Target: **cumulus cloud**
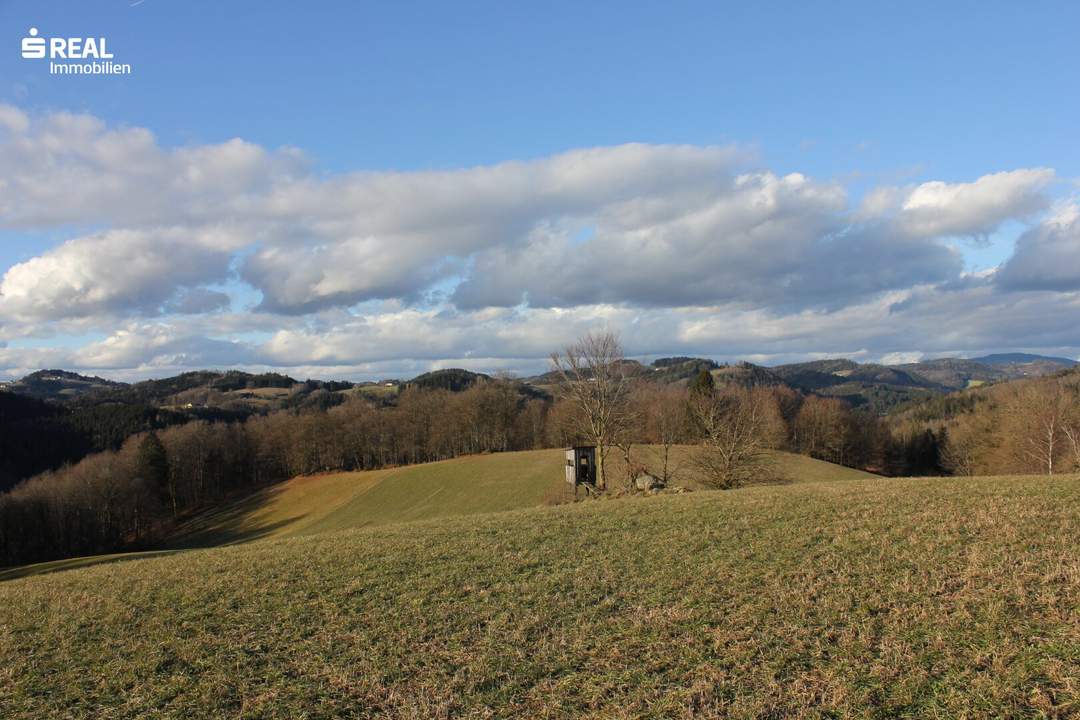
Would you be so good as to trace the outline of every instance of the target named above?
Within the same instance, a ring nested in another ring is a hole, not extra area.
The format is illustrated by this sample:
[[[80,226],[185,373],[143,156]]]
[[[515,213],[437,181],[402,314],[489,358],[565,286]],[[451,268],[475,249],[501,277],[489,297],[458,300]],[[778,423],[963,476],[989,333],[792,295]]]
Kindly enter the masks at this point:
[[[163,368],[216,367],[249,364],[255,359],[247,344],[239,342],[188,334],[183,329],[167,324],[135,324],[119,330],[102,341],[90,344],[76,351],[72,357],[79,366],[99,368]]]
[[[1017,242],[1015,252],[999,271],[996,278],[1002,288],[1010,290],[1054,290],[1067,291],[1080,290],[1080,205],[1072,202],[1063,205],[1048,219],[1021,235]]]
[[[1029,217],[1047,206],[1046,190],[1056,177],[1054,171],[1046,168],[1016,170],[985,175],[970,183],[951,183],[932,181],[905,188],[877,188],[867,194],[860,211],[863,216],[882,216],[894,211],[894,225],[907,234],[924,237],[945,236],[986,236],[1007,220]]]
[[[0,280],[0,316],[33,320],[46,320],[106,314],[155,314],[183,288],[225,279],[231,259],[231,250],[238,245],[237,239],[225,230],[204,229],[194,232],[181,228],[150,230],[111,230],[70,240],[54,249],[8,269]]]
[[[267,200],[272,216],[294,228],[292,235],[265,247],[248,259],[242,270],[243,277],[263,292],[265,309],[283,312],[301,312],[377,298],[414,296],[438,280],[457,274],[474,254],[491,248],[526,245],[533,234],[551,225],[584,227],[608,215],[641,225],[672,220],[711,189],[732,182],[732,173],[743,154],[733,148],[629,145],[573,151],[543,159],[444,172],[355,174],[325,182],[307,182],[280,188]],[[297,229],[295,218],[308,219]]]
[[[676,306],[732,301],[781,308],[807,306],[834,307],[874,293],[953,277],[963,268],[959,253],[936,240],[909,236],[881,219],[854,224],[845,214],[846,192],[834,184],[818,183],[796,174],[781,177],[765,172],[739,176],[727,184],[715,183],[701,196],[684,199],[679,211],[642,223],[631,208],[616,207],[595,217],[595,232],[585,241],[577,241],[567,226],[538,227],[522,245],[506,244],[478,254],[472,272],[453,297],[462,308],[501,305],[565,306],[601,302],[628,302],[645,305]]]
[[[111,129],[93,116],[61,112],[33,118],[13,108],[0,105],[0,168],[0,225],[16,228],[54,226],[69,223],[105,223],[123,226],[219,221],[224,217],[240,217],[252,211],[252,197],[262,197],[277,184],[296,178],[307,166],[301,154],[288,148],[272,152],[237,138],[220,144],[173,149],[160,148],[151,132],[142,128]]]
[[[799,175],[743,170],[749,158],[737,148],[629,145],[571,151],[547,158],[450,171],[358,173],[323,179],[306,171],[296,151],[270,152],[237,139],[220,145],[162,149],[148,130],[111,129],[94,117],[61,113],[33,119],[7,107],[9,133],[0,146],[0,157],[17,170],[4,177],[0,220],[8,225],[106,221],[129,229],[133,249],[149,268],[151,250],[136,238],[168,220],[197,234],[224,222],[243,228],[249,249],[237,263],[241,278],[261,292],[264,311],[299,314],[376,299],[416,299],[434,284],[464,276],[452,299],[461,308],[516,305],[565,306],[603,302],[669,306],[738,300],[777,307],[837,306],[877,292],[956,276],[961,259],[940,241],[941,235],[986,233],[1007,218],[1025,215],[1040,207],[1052,170],[1022,170],[986,176],[967,184],[927,183],[902,190],[873,191],[859,213],[849,213],[845,188]],[[72,313],[86,313],[131,299],[139,311],[158,307],[165,297],[128,287],[91,290],[93,271],[76,283]],[[66,303],[73,285],[66,276],[42,302],[29,302],[24,293],[36,273],[65,274],[55,267],[59,258],[46,255],[12,269],[8,293],[22,310]],[[160,282],[167,295],[214,273],[176,273]],[[157,264],[164,270],[174,259],[173,246],[162,243]]]

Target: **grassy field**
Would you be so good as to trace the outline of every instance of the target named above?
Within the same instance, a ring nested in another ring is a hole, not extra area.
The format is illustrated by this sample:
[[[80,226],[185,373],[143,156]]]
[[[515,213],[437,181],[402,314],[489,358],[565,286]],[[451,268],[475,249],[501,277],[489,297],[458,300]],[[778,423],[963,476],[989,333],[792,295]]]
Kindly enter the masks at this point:
[[[405,521],[495,512],[569,502],[574,498],[563,480],[563,450],[536,451],[470,456],[441,462],[373,471],[298,477],[205,512],[185,522],[166,544],[166,551],[207,547]],[[788,453],[775,453],[768,471],[792,482],[873,477],[867,473]],[[0,581],[143,556],[143,552],[74,558],[0,570]],[[676,482],[696,489],[702,485],[689,460],[691,448],[679,447],[673,450],[671,465],[676,468]],[[634,461],[654,465],[657,451],[647,446],[636,449]],[[625,465],[619,458],[612,458],[612,485],[622,482]]]
[[[281,537],[398,522],[504,511],[572,501],[573,496],[564,482],[562,449],[471,456],[440,462],[383,470],[300,477],[197,518],[183,528],[173,543],[174,547],[202,547],[269,537]],[[791,482],[850,479],[872,477],[867,473],[788,453],[774,453],[770,471]],[[676,483],[699,489],[703,486],[689,459],[691,448],[677,447],[672,454],[672,464],[677,467]],[[624,482],[625,464],[619,457],[611,458],[610,481],[613,487]],[[636,450],[635,461],[655,465],[657,449],[646,446]]]
[[[849,479],[599,502],[364,527],[84,568],[0,583],[0,717],[232,717],[569,718],[810,717],[921,718],[1074,717],[1080,714],[1080,478],[1025,477],[960,479]]]

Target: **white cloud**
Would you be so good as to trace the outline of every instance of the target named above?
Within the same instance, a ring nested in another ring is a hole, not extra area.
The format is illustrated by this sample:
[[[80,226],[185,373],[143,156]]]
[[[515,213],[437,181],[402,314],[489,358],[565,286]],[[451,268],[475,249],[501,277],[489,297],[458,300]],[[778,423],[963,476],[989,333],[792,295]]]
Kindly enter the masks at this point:
[[[485,371],[511,369],[525,373],[544,371],[548,354],[587,331],[605,327],[620,333],[630,354],[647,358],[675,354],[698,355],[730,360],[748,357],[765,363],[837,355],[888,362],[908,361],[920,355],[977,354],[990,350],[1018,347],[1074,356],[1080,353],[1080,329],[1073,320],[1080,311],[1080,293],[1033,292],[1019,295],[1001,294],[990,281],[953,291],[926,286],[895,292],[832,312],[810,309],[787,313],[729,305],[646,309],[602,304],[571,308],[516,308],[469,311],[388,308],[365,315],[334,311],[304,319],[276,317],[285,327],[264,338],[237,339],[237,329],[244,327],[244,315],[225,316],[223,324],[200,318],[177,317],[152,323],[136,322],[120,326],[107,337],[78,348],[0,348],[0,373],[15,375],[29,369],[60,366],[118,377],[161,376],[187,368],[220,367],[274,368],[300,376],[370,378],[412,375],[438,367],[463,366]]]
[[[0,128],[9,133],[16,134],[20,134],[25,133],[28,128],[30,123],[29,118],[25,113],[14,107],[6,105],[0,105]]]
[[[853,224],[844,214],[846,194],[840,186],[818,183],[797,174],[781,177],[764,172],[739,176],[726,185],[716,184],[700,196],[680,199],[679,209],[651,222],[640,222],[631,209],[617,207],[594,218],[596,231],[586,242],[575,241],[568,226],[539,227],[521,244],[508,244],[477,254],[473,272],[458,289],[454,299],[460,306],[515,305],[527,300],[532,306],[567,306],[600,302],[629,302],[642,305],[678,306],[730,301],[781,309],[811,306],[834,308],[878,292],[956,277],[963,265],[957,252],[935,238],[910,237],[883,220]]]
[[[310,181],[278,188],[266,202],[273,217],[289,225],[288,235],[261,249],[243,267],[243,277],[264,292],[265,308],[286,312],[303,312],[332,305],[345,305],[369,299],[413,296],[438,280],[461,271],[462,264],[479,251],[528,243],[529,236],[553,224],[581,228],[620,214],[623,221],[638,226],[672,220],[714,188],[729,185],[741,154],[732,148],[629,145],[573,151],[545,159],[442,172],[355,174],[325,182]]]
[[[908,232],[924,236],[980,236],[989,234],[1007,219],[1025,218],[1046,207],[1047,201],[1044,192],[1055,177],[1053,169],[1035,168],[985,175],[970,183],[947,183],[939,181],[926,182],[913,188],[902,201],[899,221]]]
[[[903,351],[887,353],[881,357],[881,363],[885,365],[896,365],[912,363],[916,363],[920,361],[925,357],[925,353],[918,351]]]

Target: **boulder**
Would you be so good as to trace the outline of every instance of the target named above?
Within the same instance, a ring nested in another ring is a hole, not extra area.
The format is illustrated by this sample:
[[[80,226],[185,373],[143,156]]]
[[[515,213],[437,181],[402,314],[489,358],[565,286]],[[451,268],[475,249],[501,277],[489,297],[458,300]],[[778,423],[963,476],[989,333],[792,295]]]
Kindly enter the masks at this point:
[[[663,484],[661,480],[647,473],[643,473],[636,476],[634,481],[636,489],[640,491],[648,491],[657,489],[663,487]]]

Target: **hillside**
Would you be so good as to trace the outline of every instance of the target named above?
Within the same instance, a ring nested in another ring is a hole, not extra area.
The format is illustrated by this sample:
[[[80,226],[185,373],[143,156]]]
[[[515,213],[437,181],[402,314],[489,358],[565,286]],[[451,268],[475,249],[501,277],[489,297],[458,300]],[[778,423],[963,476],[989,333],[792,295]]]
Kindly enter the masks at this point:
[[[25,477],[77,460],[93,449],[91,439],[71,422],[70,414],[62,407],[36,398],[15,393],[0,391],[0,492],[7,490]]]
[[[2,390],[43,400],[67,401],[96,392],[123,388],[126,384],[94,376],[86,376],[63,370],[54,369],[37,371],[17,380],[4,384]]]
[[[288,406],[290,402],[268,403],[273,399],[284,401],[304,396],[319,391],[338,392],[352,388],[354,384],[350,382],[308,380],[301,382],[283,374],[271,372],[255,374],[236,370],[223,371],[205,370],[186,372],[175,376],[146,380],[129,384],[92,376],[86,376],[63,370],[41,370],[3,385],[3,390],[20,395],[70,404],[123,404],[156,407],[193,407],[217,409],[262,409]]]
[[[870,363],[861,364],[845,359],[833,359],[783,365],[771,368],[772,372],[789,386],[805,392],[842,398],[854,407],[866,407],[877,413],[884,413],[897,405],[948,391],[944,386],[907,369]]]
[[[1027,363],[1040,363],[1055,364],[1065,367],[1073,367],[1080,363],[1074,359],[1026,353],[998,353],[974,358],[973,361],[991,365],[1011,365]]]
[[[463,457],[446,461],[382,470],[299,477],[201,516],[186,524],[170,544],[174,547],[198,547],[268,537],[281,537],[405,521],[496,512],[572,501],[573,497],[563,478],[564,450],[553,449]],[[871,474],[798,455],[776,452],[773,471],[788,482],[869,478]],[[704,486],[689,461],[690,448],[674,448],[672,464],[679,468],[674,484],[700,490]],[[612,458],[609,483],[615,488],[622,484],[626,465],[618,458]],[[656,460],[654,448],[637,449],[636,462]]]
[[[217,421],[238,421],[279,410],[325,409],[342,403],[353,389],[352,382],[298,381],[277,373],[254,374],[237,371],[200,371],[129,384],[58,370],[42,370],[0,386],[0,493],[38,473],[78,461],[90,453],[118,449],[129,436],[149,430],[159,430],[196,420]]]
[[[1002,353],[973,358],[974,361],[1000,369],[1012,378],[1025,377],[1035,377],[1053,374],[1061,371],[1070,369],[1077,366],[1077,361],[1068,358],[1045,356],[1026,353]]]
[[[897,367],[948,390],[959,390],[980,385],[1009,379],[1010,375],[1005,369],[973,360],[954,358],[942,358],[916,363],[904,364]]]
[[[623,500],[368,527],[99,566],[0,583],[0,716],[13,719],[63,716],[501,718],[635,717],[1068,717],[1080,706],[1080,632],[1075,603],[1080,591],[1080,484],[1075,477],[866,480],[807,483]]]
[[[424,373],[407,382],[407,386],[425,389],[441,389],[453,392],[459,392],[465,390],[479,382],[492,379],[488,375],[457,368],[447,368]]]
[[[710,359],[683,356],[659,358],[646,365],[633,359],[623,361],[627,374],[666,384],[684,384],[704,370],[711,371],[719,382],[747,385],[786,385],[802,391],[843,397],[853,404],[883,410],[927,395],[1012,379],[1050,375],[1077,365],[1072,359],[1020,353],[1004,353],[969,359],[942,358],[898,365],[883,365],[838,358],[765,367],[746,362],[722,365]],[[357,383],[342,381],[297,380],[275,372],[255,374],[236,370],[222,371],[202,370],[128,384],[62,370],[41,370],[0,386],[2,390],[49,401],[136,404],[198,412],[224,411],[247,413],[310,405],[334,404],[343,393],[365,394],[375,398],[395,395],[399,387],[437,388],[458,392],[492,376],[457,368],[447,368],[424,373],[410,380]],[[523,390],[540,397],[549,395],[560,379],[557,373],[549,372],[522,379]]]
[[[860,363],[840,358],[781,365],[768,369],[789,386],[802,391],[843,398],[854,407],[866,407],[881,415],[901,406],[906,406],[954,391],[977,386],[1025,378],[1052,375],[1075,366],[1075,360],[1017,353],[968,358],[941,358],[897,365],[883,365],[872,363]]]
[[[184,522],[165,544],[165,551],[198,548],[416,520],[483,514],[571,502],[574,494],[563,480],[563,450],[554,449],[468,456],[457,459],[382,470],[302,476],[275,485],[200,514]],[[767,470],[781,482],[809,482],[867,479],[874,475],[799,455],[777,452]],[[124,553],[59,560],[0,570],[0,580],[130,558],[143,557],[144,553]],[[675,447],[670,461],[675,477],[673,484],[697,490],[704,487],[689,460],[691,448]],[[658,462],[657,449],[645,447],[635,450],[635,461],[653,466]],[[611,458],[611,483],[614,488],[622,484],[625,466],[619,458]]]

